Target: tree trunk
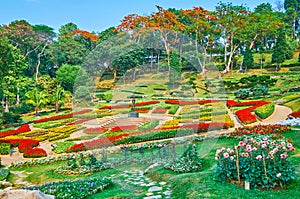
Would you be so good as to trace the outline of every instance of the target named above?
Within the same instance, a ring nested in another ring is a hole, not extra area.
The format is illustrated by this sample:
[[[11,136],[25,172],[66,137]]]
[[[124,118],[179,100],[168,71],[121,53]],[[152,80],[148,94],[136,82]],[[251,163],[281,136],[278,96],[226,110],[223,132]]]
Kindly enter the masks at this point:
[[[117,72],[118,71],[114,70],[114,76],[113,81],[116,81],[117,76]]]
[[[5,106],[5,112],[9,112],[9,103],[6,97]]]
[[[17,88],[17,94],[16,105],[18,106],[20,101],[19,90],[19,88]]]
[[[41,52],[37,54],[39,55],[38,56],[37,59],[38,57],[38,62],[36,68],[36,83],[38,81],[38,77],[39,69],[41,61],[40,62],[41,56],[43,56],[45,48],[47,47],[47,44],[45,44]]]
[[[55,104],[56,113],[60,112],[59,111],[59,108],[58,101],[56,101]]]
[[[36,105],[35,110],[36,118],[38,115],[38,109],[39,109],[38,105]]]

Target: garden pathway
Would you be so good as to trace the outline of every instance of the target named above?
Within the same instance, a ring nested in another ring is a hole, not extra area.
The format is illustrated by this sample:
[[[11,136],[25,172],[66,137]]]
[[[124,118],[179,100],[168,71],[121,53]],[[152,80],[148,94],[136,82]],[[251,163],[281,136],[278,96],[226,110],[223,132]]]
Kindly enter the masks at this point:
[[[288,107],[279,105],[275,105],[275,110],[273,114],[268,118],[262,121],[260,121],[254,124],[251,125],[254,125],[261,124],[261,125],[276,124],[280,121],[281,121],[286,119],[288,115],[292,113],[292,110]]]

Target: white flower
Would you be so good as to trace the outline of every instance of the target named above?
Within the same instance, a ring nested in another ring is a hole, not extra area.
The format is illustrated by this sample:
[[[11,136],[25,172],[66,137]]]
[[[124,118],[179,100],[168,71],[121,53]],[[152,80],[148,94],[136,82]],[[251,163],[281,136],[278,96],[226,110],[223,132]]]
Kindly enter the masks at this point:
[[[281,176],[281,173],[279,173],[275,176],[278,178],[282,177]]]

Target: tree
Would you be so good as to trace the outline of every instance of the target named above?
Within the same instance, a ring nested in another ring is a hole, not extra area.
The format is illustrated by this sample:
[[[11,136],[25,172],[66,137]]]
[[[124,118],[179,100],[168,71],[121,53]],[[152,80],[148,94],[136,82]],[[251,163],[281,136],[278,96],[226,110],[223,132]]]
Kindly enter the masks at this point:
[[[71,33],[75,30],[78,30],[79,29],[77,25],[71,22],[70,22],[66,24],[61,26],[59,30],[59,35],[61,36],[66,35]]]
[[[12,45],[9,42],[7,38],[1,37],[0,38],[0,84],[1,82],[0,87],[5,97],[6,103],[6,112],[10,111],[9,110],[8,105],[9,107],[9,100],[11,100],[15,98],[17,92],[16,83],[20,76],[27,66],[25,59],[25,57],[21,54],[20,50],[16,48]]]
[[[235,53],[238,48],[247,38],[247,36],[245,33],[245,27],[252,25],[249,20],[249,11],[243,5],[239,6],[232,5],[231,3],[220,3],[216,8],[216,12],[218,20],[217,22],[218,26],[221,31],[224,42],[224,56],[225,68],[224,72],[229,72],[232,60]],[[229,48],[229,57],[227,61],[227,48]]]
[[[108,39],[113,37],[113,36],[117,35],[117,32],[115,27],[111,27],[103,31],[98,34],[99,40],[98,38],[98,43],[100,43]]]
[[[37,88],[34,88],[34,89],[26,93],[26,97],[27,97],[26,103],[35,106],[35,112],[37,117],[39,114],[39,108],[44,105],[45,105],[49,102],[49,98],[47,93],[45,91],[41,91]]]
[[[88,77],[85,71],[81,67],[77,65],[73,65],[63,64],[56,72],[56,81],[61,84],[63,88],[71,92],[73,92],[73,88],[75,85],[75,81],[78,86],[82,85],[86,85],[88,78]],[[78,75],[78,79],[77,77]]]
[[[284,7],[286,11],[287,20],[290,25],[290,26],[293,30],[293,33],[292,38],[295,39],[296,39],[296,34],[299,26],[300,12],[300,1],[298,0],[285,0],[284,3]]]
[[[283,28],[280,28],[279,33],[276,44],[273,51],[272,58],[272,63],[276,63],[276,70],[277,72],[280,68],[281,64],[285,61],[286,57],[287,49],[287,44],[285,38],[285,34]]]
[[[58,84],[57,85],[54,92],[52,93],[51,98],[54,103],[55,103],[55,109],[57,114],[59,110],[59,106],[63,105],[64,103],[65,105],[66,98],[70,96],[72,94],[69,92],[64,90],[62,86]]]
[[[254,64],[254,60],[253,55],[251,49],[247,48],[245,52],[243,61],[243,65],[245,68],[244,70],[246,71],[247,69],[252,67]]]
[[[179,56],[175,53],[171,53],[170,57],[170,61],[171,69],[169,75],[169,81],[173,86],[174,87],[176,81],[179,80],[180,80],[181,76],[180,60]]]

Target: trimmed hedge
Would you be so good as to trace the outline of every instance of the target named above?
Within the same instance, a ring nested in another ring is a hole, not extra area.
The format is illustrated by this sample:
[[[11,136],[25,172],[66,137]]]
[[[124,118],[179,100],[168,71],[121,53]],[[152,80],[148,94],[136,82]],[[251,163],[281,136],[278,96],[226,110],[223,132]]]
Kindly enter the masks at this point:
[[[158,127],[159,121],[160,120],[151,120],[153,121],[146,122],[139,126],[138,129],[143,131],[145,130],[154,129],[157,125]]]
[[[259,118],[264,119],[268,118],[273,113],[275,109],[275,106],[272,102],[271,104],[267,104],[262,106],[255,109],[255,113]]]
[[[10,144],[8,143],[0,143],[0,155],[5,155],[9,154],[10,150]]]

